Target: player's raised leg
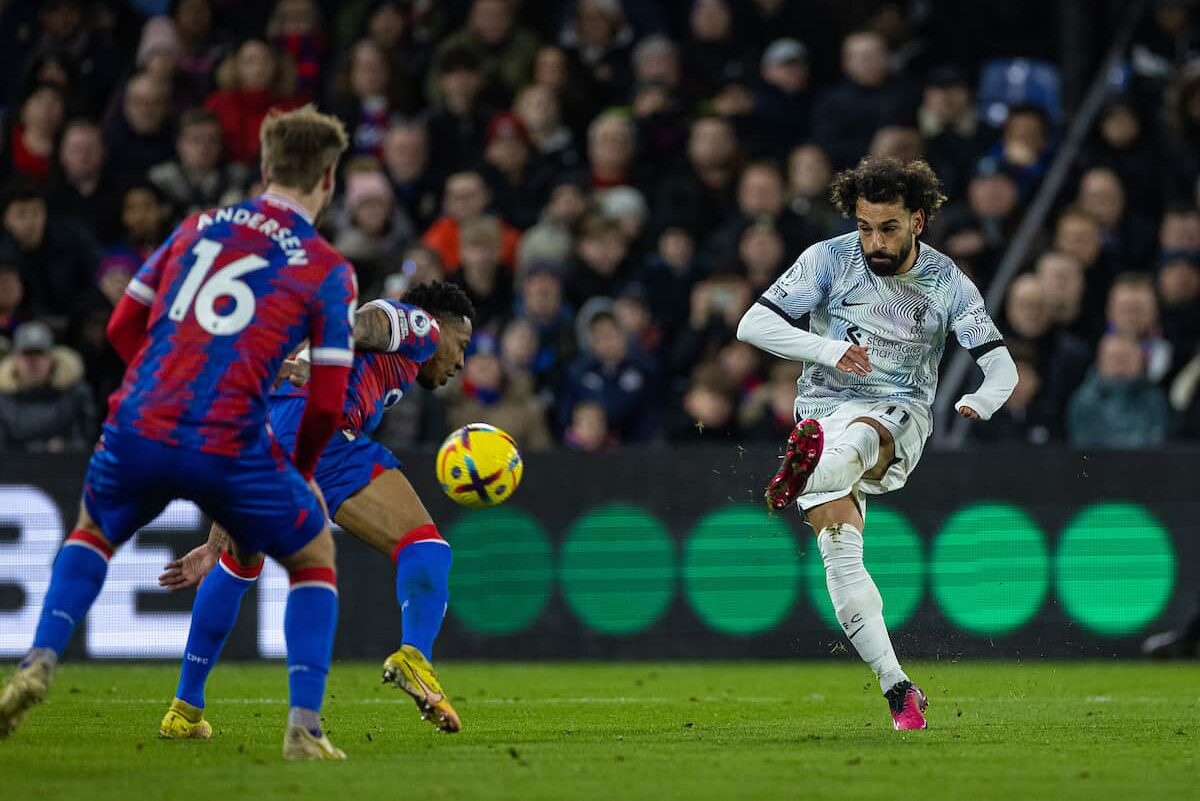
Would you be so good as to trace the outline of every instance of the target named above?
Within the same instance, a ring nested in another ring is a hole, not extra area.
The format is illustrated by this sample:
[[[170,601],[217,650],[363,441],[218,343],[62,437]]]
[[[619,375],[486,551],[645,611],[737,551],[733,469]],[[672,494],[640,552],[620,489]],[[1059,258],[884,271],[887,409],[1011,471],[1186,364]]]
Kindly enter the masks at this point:
[[[206,682],[236,621],[244,595],[261,573],[265,559],[261,553],[243,554],[235,544],[226,549],[227,534],[215,523],[206,549],[211,548],[213,553],[220,552],[216,567],[203,578],[193,605],[188,638],[182,662],[176,695],[160,725],[160,736],[169,739],[209,739],[212,734],[211,725],[204,718]]]
[[[449,599],[448,581],[452,558],[450,546],[443,539],[410,483],[398,469],[380,471],[365,487],[340,504],[334,518],[343,528],[393,560],[396,566],[396,593],[402,620],[402,646],[384,662],[384,680],[413,696],[422,716],[443,731],[456,732],[461,729],[460,719],[450,703],[431,664],[433,644],[440,630]]]

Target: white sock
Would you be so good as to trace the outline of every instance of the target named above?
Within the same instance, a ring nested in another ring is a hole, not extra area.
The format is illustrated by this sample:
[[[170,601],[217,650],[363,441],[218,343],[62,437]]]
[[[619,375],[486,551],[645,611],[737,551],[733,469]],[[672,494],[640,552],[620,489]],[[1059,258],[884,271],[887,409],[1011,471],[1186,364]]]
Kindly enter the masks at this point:
[[[879,680],[882,691],[886,692],[898,682],[907,680],[907,676],[899,665],[882,615],[883,603],[879,591],[863,564],[863,540],[861,532],[849,525],[839,524],[826,527],[819,532],[818,543],[825,564],[827,587],[839,622],[862,659],[871,666]]]
[[[829,492],[851,489],[858,481],[864,472],[875,466],[879,458],[880,444],[878,432],[870,425],[860,422],[851,424],[823,454],[805,486],[805,493]]]

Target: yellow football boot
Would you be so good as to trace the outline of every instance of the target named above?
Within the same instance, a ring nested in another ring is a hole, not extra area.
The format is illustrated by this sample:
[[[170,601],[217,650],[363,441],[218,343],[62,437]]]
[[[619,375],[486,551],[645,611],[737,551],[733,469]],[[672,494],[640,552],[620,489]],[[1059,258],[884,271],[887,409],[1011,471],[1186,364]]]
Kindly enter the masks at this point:
[[[303,726],[295,724],[289,724],[285,736],[282,752],[284,760],[295,761],[319,761],[324,760],[337,761],[346,759],[346,754],[341,750],[335,747],[323,733],[320,737],[315,736]]]
[[[9,736],[22,724],[29,709],[43,701],[48,693],[56,665],[54,658],[31,657],[19,667],[13,677],[0,691],[0,740]]]
[[[424,720],[428,720],[440,730],[449,734],[461,731],[461,721],[445,695],[433,667],[418,649],[410,645],[404,645],[386,659],[383,666],[383,681],[403,690],[413,697]]]
[[[176,698],[172,702],[160,725],[159,736],[165,739],[210,739],[212,735],[211,725],[203,718],[203,709]]]

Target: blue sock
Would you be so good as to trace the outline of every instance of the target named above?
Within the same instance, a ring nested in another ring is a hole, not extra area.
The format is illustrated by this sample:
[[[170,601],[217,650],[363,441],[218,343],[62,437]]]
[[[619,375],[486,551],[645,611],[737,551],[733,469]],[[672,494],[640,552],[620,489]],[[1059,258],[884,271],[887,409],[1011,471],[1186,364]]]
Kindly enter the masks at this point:
[[[427,659],[432,660],[432,648],[441,626],[449,600],[448,579],[452,561],[452,550],[446,542],[440,539],[415,542],[397,551],[396,564],[397,569],[396,584],[397,598],[402,610],[402,643],[417,648]]]
[[[226,556],[222,556],[221,563],[207,575],[201,583],[193,605],[188,638],[182,663],[176,697],[199,709],[205,707],[205,688],[206,682],[236,621],[242,600],[262,569],[261,563],[255,568],[245,568]]]
[[[84,618],[96,599],[105,581],[111,551],[107,543],[89,532],[78,530],[69,536],[54,562],[51,579],[34,638],[33,648],[50,648],[60,657],[78,623]]]
[[[330,568],[310,568],[293,572],[285,613],[284,628],[287,650],[290,707],[314,711],[320,711],[331,659],[338,612],[338,600],[334,570]]]

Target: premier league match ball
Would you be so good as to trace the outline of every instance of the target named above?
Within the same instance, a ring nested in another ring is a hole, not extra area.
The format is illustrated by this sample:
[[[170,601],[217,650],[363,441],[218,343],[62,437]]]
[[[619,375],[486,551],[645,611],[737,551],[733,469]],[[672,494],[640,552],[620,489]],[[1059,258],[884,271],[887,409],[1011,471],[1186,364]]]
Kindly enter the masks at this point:
[[[523,473],[523,461],[514,439],[499,428],[483,423],[471,423],[453,432],[445,439],[438,452],[436,467],[437,477],[445,494],[456,502],[473,509],[487,508],[501,504],[511,496],[519,484]]]

